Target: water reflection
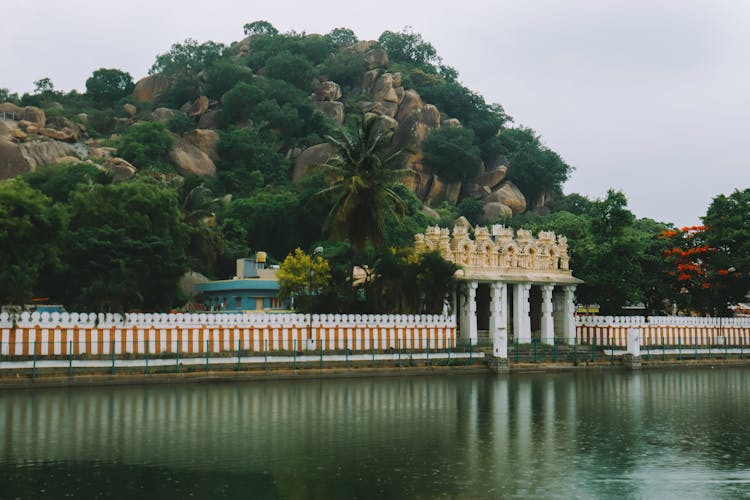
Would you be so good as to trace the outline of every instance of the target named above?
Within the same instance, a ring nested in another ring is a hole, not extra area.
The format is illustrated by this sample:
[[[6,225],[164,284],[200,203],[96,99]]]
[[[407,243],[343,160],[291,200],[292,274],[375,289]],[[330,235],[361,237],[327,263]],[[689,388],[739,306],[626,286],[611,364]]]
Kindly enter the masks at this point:
[[[189,493],[218,497],[299,498],[436,498],[656,496],[660,495],[715,496],[742,494],[750,484],[750,431],[744,420],[750,409],[749,372],[739,369],[627,373],[536,374],[501,377],[413,378],[131,388],[76,389],[3,393],[0,398],[0,497],[37,497],[67,491],[86,496],[179,498]]]

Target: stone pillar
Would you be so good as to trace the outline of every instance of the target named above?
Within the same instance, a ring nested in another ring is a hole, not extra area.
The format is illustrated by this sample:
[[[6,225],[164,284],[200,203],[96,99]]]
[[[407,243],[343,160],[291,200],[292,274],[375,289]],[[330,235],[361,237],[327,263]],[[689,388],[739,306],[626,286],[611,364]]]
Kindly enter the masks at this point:
[[[508,338],[507,331],[507,284],[500,282],[494,282],[490,284],[490,306],[489,329],[489,336],[493,344],[493,356],[495,357],[507,359],[507,342]]]
[[[531,343],[531,322],[529,314],[530,310],[529,297],[529,293],[531,285],[527,283],[514,284],[514,298],[513,296],[514,315],[513,328],[514,336],[518,343]]]
[[[471,342],[472,345],[476,345],[478,340],[477,315],[476,294],[478,286],[478,282],[469,282],[467,285],[467,292],[468,302],[466,310],[467,318],[467,327],[468,338]]]
[[[478,286],[478,282],[465,282],[463,288],[460,298],[461,307],[460,308],[460,330],[462,338],[466,342],[471,341],[471,345],[476,345],[478,338],[477,330],[476,303],[476,293]]]
[[[554,285],[543,285],[541,288],[542,292],[541,315],[541,343],[552,345],[554,344],[554,323],[552,314],[553,310],[552,297]]]
[[[563,335],[569,345],[574,345],[576,336],[575,315],[574,292],[577,286],[573,285],[563,286]]]

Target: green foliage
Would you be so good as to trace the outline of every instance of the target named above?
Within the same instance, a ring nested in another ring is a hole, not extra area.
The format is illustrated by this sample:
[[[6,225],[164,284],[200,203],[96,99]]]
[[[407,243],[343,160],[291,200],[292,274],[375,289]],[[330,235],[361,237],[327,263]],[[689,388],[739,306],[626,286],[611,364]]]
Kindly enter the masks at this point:
[[[19,95],[16,93],[11,93],[9,89],[5,88],[0,88],[0,103],[5,102],[10,102],[16,104],[19,102]]]
[[[250,82],[253,77],[252,70],[231,60],[221,60],[210,67],[207,71],[207,76],[206,95],[212,99],[220,99],[222,96],[239,82]]]
[[[33,82],[34,86],[34,94],[41,94],[50,93],[54,92],[54,85],[51,79],[47,77],[45,77]]]
[[[337,50],[337,49],[355,44],[358,40],[356,34],[351,29],[340,27],[342,28],[335,28],[325,35],[325,38],[329,45],[330,50]]]
[[[270,58],[282,52],[286,51],[304,58],[313,65],[318,65],[330,54],[329,43],[325,37],[318,35],[305,35],[291,32],[277,35],[255,35],[249,42],[249,53],[247,64],[254,71],[258,71],[265,66]]]
[[[39,191],[32,188],[22,179],[0,182],[0,258],[0,304],[14,303],[19,304],[30,301],[35,291],[38,278],[44,269],[52,267],[57,261],[60,245],[66,221],[64,210]]]
[[[503,130],[500,136],[507,148],[509,165],[508,178],[525,194],[528,204],[531,206],[547,192],[559,192],[562,184],[568,177],[572,168],[563,161],[559,155],[542,144],[539,137],[533,130],[526,128],[512,128]]]
[[[295,302],[295,309],[301,310],[302,303],[298,299],[305,294],[309,298],[318,294],[329,285],[331,278],[331,271],[329,263],[319,255],[312,256],[297,248],[294,252],[288,255],[281,264],[277,274],[280,289],[279,296],[282,300],[292,298]],[[304,301],[308,306],[312,305],[312,300]]]
[[[396,314],[440,314],[446,301],[455,287],[455,272],[459,267],[443,259],[438,252],[416,254],[413,248],[400,249],[388,248],[379,253],[374,268],[374,279],[367,294],[369,312]]]
[[[134,87],[132,76],[128,73],[117,69],[112,69],[100,68],[92,73],[92,76],[87,79],[85,83],[87,93],[99,106],[110,105],[131,93]]]
[[[571,193],[567,195],[560,193],[553,198],[546,206],[553,212],[566,211],[576,215],[590,214],[593,207],[593,201],[583,195],[576,193]]]
[[[180,136],[185,133],[196,128],[196,124],[195,119],[189,117],[184,113],[178,112],[167,122],[166,126],[168,130]]]
[[[337,154],[321,167],[328,177],[331,185],[320,193],[331,193],[337,200],[330,213],[326,224],[332,238],[336,240],[348,239],[355,248],[362,249],[367,240],[378,246],[383,241],[386,230],[386,214],[391,213],[403,214],[405,210],[404,203],[392,188],[393,184],[409,173],[398,168],[404,152],[390,150],[391,133],[384,133],[379,116],[372,116],[356,120],[352,128],[338,130],[326,138],[334,147]]]
[[[320,73],[329,79],[338,83],[345,89],[352,90],[360,85],[362,77],[366,70],[366,65],[361,55],[355,52],[341,52],[331,55],[320,65]]]
[[[196,79],[191,77],[180,77],[175,81],[163,95],[159,99],[160,106],[178,109],[187,103],[191,103],[202,94],[202,90],[200,82]]]
[[[240,82],[223,96],[221,120],[224,126],[243,123],[251,119],[258,129],[271,129],[277,131],[289,144],[293,143],[295,138],[301,138],[326,130],[325,118],[319,113],[306,93],[283,81],[255,77],[250,83]]]
[[[271,256],[281,256],[286,255],[302,243],[302,236],[289,228],[301,228],[300,221],[302,209],[299,198],[295,193],[287,191],[277,192],[261,191],[248,198],[239,198],[232,203],[226,214],[226,221],[233,220],[244,230],[247,237],[246,243],[251,249],[267,251]]]
[[[431,83],[418,88],[421,96],[425,101],[435,105],[444,113],[451,117],[459,119],[464,126],[472,129],[480,142],[485,142],[495,136],[503,125],[509,119],[501,106],[487,104],[482,96],[470,90],[457,82],[437,79]]]
[[[149,70],[149,74],[161,73],[167,75],[186,75],[192,77],[229,54],[223,44],[210,41],[199,44],[196,40],[188,38],[184,42],[173,44],[168,52],[158,55],[155,62]]]
[[[204,274],[211,274],[215,263],[224,249],[224,242],[221,228],[216,225],[216,212],[222,208],[222,200],[216,197],[211,189],[202,178],[195,176],[184,177],[177,188],[178,204],[180,215],[180,219],[187,227],[189,238],[189,244],[186,251],[190,269],[199,271]]]
[[[720,195],[714,198],[702,220],[707,227],[705,234],[706,243],[717,250],[710,258],[715,286],[716,310],[723,312],[729,303],[745,302],[745,297],[750,291],[750,187],[743,190],[736,190],[730,195]],[[719,270],[724,270],[727,272],[719,274]]]
[[[245,35],[257,35],[274,36],[278,34],[278,30],[270,23],[263,20],[259,20],[248,23],[243,26],[243,31]]]
[[[315,67],[304,57],[287,51],[283,51],[267,59],[265,67],[265,75],[270,78],[279,80],[283,80],[305,91],[309,90],[312,79],[315,73]]]
[[[423,40],[420,34],[413,32],[412,28],[408,26],[399,32],[386,31],[381,34],[378,40],[380,46],[388,52],[390,60],[401,62],[406,62],[414,64],[418,66],[431,66],[440,61],[435,49],[431,44]]]
[[[473,225],[477,225],[482,221],[484,216],[483,205],[480,201],[468,198],[461,201],[457,206],[459,215],[464,217]]]
[[[476,139],[472,130],[462,127],[442,127],[432,131],[422,143],[422,147],[425,164],[433,169],[436,174],[446,181],[451,182],[464,182],[474,179],[481,170],[481,161],[479,148],[473,144]]]
[[[55,202],[66,203],[74,191],[81,186],[90,186],[96,184],[107,184],[111,182],[111,176],[107,173],[90,164],[82,163],[75,163],[71,164],[50,165],[25,174],[23,179],[32,187],[40,191]]]
[[[173,140],[162,123],[156,122],[137,123],[130,127],[123,133],[119,143],[118,152],[121,156],[139,169],[153,169],[161,171],[170,171],[168,156],[172,146]]]
[[[123,311],[137,309],[165,310],[177,302],[177,281],[187,269],[186,248],[188,244],[188,231],[180,219],[176,193],[172,190],[142,181],[133,181],[77,191],[70,202],[70,233],[64,260],[66,269],[64,280],[66,292],[62,299],[65,304],[76,310],[111,311]]]
[[[257,129],[252,127],[240,128],[232,127],[228,131],[220,133],[220,140],[216,148],[220,158],[217,164],[219,178],[227,191],[241,195],[246,195],[265,185],[272,184],[287,184],[289,179],[290,161],[281,155],[278,151],[272,136],[267,133],[260,133]]]

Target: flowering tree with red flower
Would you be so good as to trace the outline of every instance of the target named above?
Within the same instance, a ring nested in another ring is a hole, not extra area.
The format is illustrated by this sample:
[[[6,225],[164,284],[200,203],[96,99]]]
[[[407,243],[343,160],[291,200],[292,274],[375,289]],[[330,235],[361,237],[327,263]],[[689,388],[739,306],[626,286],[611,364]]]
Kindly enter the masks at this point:
[[[679,306],[685,310],[717,314],[725,312],[728,296],[734,276],[735,269],[721,266],[720,262],[725,259],[717,258],[720,250],[710,244],[710,234],[708,226],[691,226],[678,229],[662,231],[658,237],[670,243],[663,253],[665,261],[664,275],[676,293]]]

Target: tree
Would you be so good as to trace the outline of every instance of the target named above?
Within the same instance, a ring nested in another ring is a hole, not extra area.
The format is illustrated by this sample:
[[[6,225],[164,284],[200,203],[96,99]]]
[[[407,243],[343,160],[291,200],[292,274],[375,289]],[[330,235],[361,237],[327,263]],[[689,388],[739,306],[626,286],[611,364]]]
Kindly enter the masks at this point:
[[[526,128],[504,129],[499,137],[505,143],[508,153],[509,166],[508,177],[523,193],[526,197],[531,207],[547,192],[559,192],[562,184],[567,179],[572,168],[563,161],[559,155],[542,144],[539,137],[533,130]]]
[[[34,86],[34,94],[46,94],[54,92],[54,85],[51,79],[47,77],[45,77],[33,82]]]
[[[189,238],[189,244],[186,251],[188,256],[189,268],[206,274],[210,273],[219,256],[223,252],[224,244],[221,229],[216,223],[216,211],[222,208],[222,200],[214,195],[213,191],[208,187],[203,179],[197,176],[188,176],[181,180],[177,188],[178,202],[180,213],[180,220],[187,227]]]
[[[254,127],[237,128],[232,126],[227,132],[220,132],[220,140],[217,147],[220,159],[217,163],[218,175],[227,191],[233,193],[244,196],[253,193],[257,188],[268,185],[288,185],[290,161],[278,152],[278,145],[279,141],[273,134],[260,132]]]
[[[305,91],[309,90],[312,79],[315,71],[313,66],[304,56],[293,54],[288,51],[283,51],[267,59],[265,67],[265,73],[267,77],[279,80],[283,80]]]
[[[100,311],[124,311],[136,309],[164,310],[178,303],[177,282],[187,269],[188,230],[181,221],[176,194],[174,190],[143,181],[132,181],[76,191],[70,202],[70,230],[64,257],[65,272],[60,280],[66,285],[62,302],[76,309]]]
[[[184,42],[173,44],[168,52],[158,55],[155,62],[149,70],[149,74],[161,73],[167,75],[185,75],[194,78],[198,73],[227,55],[226,47],[222,44],[210,41],[199,44],[196,40],[188,38]]]
[[[18,178],[0,183],[0,239],[3,243],[0,247],[0,303],[7,304],[12,303],[21,304],[30,300],[36,290],[39,277],[43,270],[53,267],[58,263],[60,241],[64,233],[66,222],[64,210],[39,191],[32,188],[23,180]]]
[[[262,20],[258,20],[253,22],[247,23],[243,26],[243,30],[244,34],[249,36],[253,35],[274,36],[278,34],[278,30],[270,23],[266,21]]]
[[[377,246],[382,242],[386,231],[386,213],[404,213],[404,203],[392,188],[393,184],[407,175],[409,171],[398,168],[403,154],[401,150],[393,152],[388,149],[392,133],[384,133],[379,116],[373,116],[356,119],[353,128],[339,130],[325,139],[334,146],[336,153],[330,160],[320,166],[332,184],[319,194],[334,194],[336,201],[327,218],[326,226],[332,239],[348,239],[353,247],[362,249],[367,240]]]
[[[350,29],[341,27],[343,28],[335,28],[325,35],[325,38],[328,42],[331,50],[336,50],[339,48],[355,44],[358,40],[356,34]]]
[[[293,254],[289,254],[281,264],[277,274],[280,290],[278,296],[282,299],[291,298],[296,309],[306,308],[308,312],[312,312],[312,297],[319,294],[328,286],[331,279],[331,269],[329,263],[319,255],[311,256],[297,247]],[[308,299],[305,305],[301,304],[299,299],[306,295]]]
[[[349,52],[343,51],[331,55],[322,62],[320,69],[320,73],[328,79],[336,82],[346,89],[352,89],[356,88],[360,85],[362,77],[366,70],[366,65],[361,55],[355,52]]]
[[[432,131],[422,143],[424,163],[434,170],[436,174],[446,181],[451,182],[464,182],[473,180],[479,173],[482,165],[479,148],[473,144],[476,138],[472,130],[462,127],[442,127]]]
[[[92,73],[92,76],[88,78],[85,82],[87,93],[98,105],[102,106],[111,104],[131,93],[134,87],[134,83],[131,75],[118,69],[112,69],[100,68]]]
[[[718,311],[725,311],[727,304],[742,302],[750,291],[750,188],[742,190],[736,190],[730,195],[720,195],[714,198],[708,208],[703,221],[707,228],[705,235],[706,243],[717,250],[710,259],[717,286],[716,294],[717,302],[716,307]]]
[[[135,124],[127,129],[122,135],[118,149],[120,155],[139,169],[151,168],[157,170],[166,171],[170,169],[168,156],[174,141],[167,131],[165,125],[159,122],[145,122]]]
[[[381,34],[378,40],[380,46],[387,51],[391,60],[395,61],[412,63],[422,67],[429,66],[440,61],[434,46],[428,42],[424,41],[421,35],[414,32],[410,26],[407,26],[399,32],[386,31]]]
[[[39,190],[54,201],[60,203],[67,203],[71,195],[81,186],[110,183],[112,179],[111,175],[90,164],[79,162],[45,166],[23,175],[24,179],[32,188]]]

